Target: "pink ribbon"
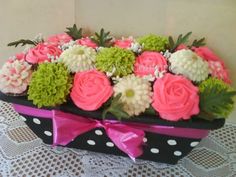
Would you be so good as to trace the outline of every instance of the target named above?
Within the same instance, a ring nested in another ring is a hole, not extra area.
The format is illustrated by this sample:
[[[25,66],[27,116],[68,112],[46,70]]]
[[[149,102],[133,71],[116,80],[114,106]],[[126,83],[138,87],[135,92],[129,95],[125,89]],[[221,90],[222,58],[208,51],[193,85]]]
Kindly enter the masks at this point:
[[[72,141],[78,136],[91,130],[97,127],[101,127],[105,129],[107,135],[119,149],[129,155],[133,159],[143,154],[142,146],[143,144],[143,139],[145,135],[144,131],[173,136],[199,139],[204,137],[208,135],[208,130],[204,130],[187,128],[183,128],[166,126],[152,125],[137,123],[121,123],[117,121],[111,121],[107,120],[103,121],[99,121],[91,118],[87,118],[69,113],[65,113],[61,111],[57,110],[46,110],[40,109],[14,104],[13,105],[14,108],[18,113],[26,115],[52,119],[53,123],[53,145],[66,145]]]

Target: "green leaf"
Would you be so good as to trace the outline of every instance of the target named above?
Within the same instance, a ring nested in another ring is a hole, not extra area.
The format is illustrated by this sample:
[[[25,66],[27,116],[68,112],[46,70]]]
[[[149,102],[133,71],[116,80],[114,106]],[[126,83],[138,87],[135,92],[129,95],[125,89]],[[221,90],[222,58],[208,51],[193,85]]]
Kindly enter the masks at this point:
[[[68,33],[67,34],[73,38],[73,40],[81,39],[83,37],[82,34],[82,28],[78,29],[75,23],[73,26],[74,27],[69,27],[65,28],[68,30],[64,32]]]
[[[119,94],[112,99],[111,102],[110,106],[109,106],[103,110],[102,117],[104,120],[105,118],[107,113],[109,112],[115,116],[118,120],[121,120],[123,118],[128,118],[130,117],[123,109],[124,106],[123,103],[120,102],[120,99],[122,94],[121,93]]]
[[[177,47],[181,44],[185,44],[187,43],[189,38],[192,33],[193,32],[189,32],[183,36],[182,34],[179,35],[176,42],[174,42],[173,37],[169,36],[169,48],[170,52],[174,52]]]
[[[35,47],[38,43],[39,42],[27,39],[21,39],[13,42],[11,42],[6,46],[12,46],[16,47],[21,44],[21,46],[24,46],[28,44],[31,45],[35,45]]]
[[[203,46],[207,43],[205,43],[205,38],[202,38],[198,40],[195,39],[193,42],[190,47],[198,47]]]
[[[107,47],[111,46],[111,42],[112,38],[110,35],[110,32],[104,32],[106,31],[102,28],[99,33],[99,34],[96,32],[95,31],[95,36],[91,37],[91,40],[97,44],[99,46],[103,47]]]
[[[156,112],[152,106],[151,106],[145,110],[144,114],[147,115],[156,115]]]
[[[236,91],[235,91],[229,86],[222,81],[217,79],[209,79],[200,84],[199,89],[200,87],[200,113],[198,117],[208,120],[212,120],[220,118],[225,118],[229,115],[233,108],[233,104],[234,104],[233,98],[236,94]]]

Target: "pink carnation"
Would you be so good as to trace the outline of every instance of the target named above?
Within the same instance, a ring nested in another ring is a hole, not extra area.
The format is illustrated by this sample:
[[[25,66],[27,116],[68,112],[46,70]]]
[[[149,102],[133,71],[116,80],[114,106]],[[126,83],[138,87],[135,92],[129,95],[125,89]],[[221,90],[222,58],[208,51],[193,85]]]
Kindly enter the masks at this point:
[[[31,78],[32,72],[31,67],[28,63],[23,60],[15,60],[9,59],[3,66],[1,70],[0,71],[0,88],[1,92],[6,93],[18,94],[22,93],[26,90]]]
[[[71,41],[72,40],[73,40],[68,34],[64,33],[60,34],[56,34],[58,35],[49,36],[46,40],[45,43],[58,46],[61,45],[62,45]]]
[[[155,110],[159,112],[161,118],[172,121],[177,121],[181,119],[181,118],[186,119],[190,119],[191,116],[199,113],[199,103],[198,88],[192,84],[189,80],[182,76],[174,75],[167,73],[165,76],[156,80],[153,87],[154,92],[152,105]]]
[[[210,70],[212,76],[222,80],[227,83],[231,83],[227,69],[224,64],[223,60],[213,53],[209,48],[205,47],[193,47],[192,49],[195,53],[208,62],[208,63]]]
[[[39,43],[36,47],[29,49],[29,50],[26,56],[26,60],[30,63],[36,64],[37,63],[41,63],[45,61],[49,61],[52,60],[48,56],[59,57],[62,51],[57,47],[53,45],[49,44]]]
[[[105,74],[96,70],[88,70],[90,71],[85,71],[76,73],[74,79],[73,87],[70,95],[75,105],[84,110],[91,111],[96,110],[101,107],[103,103],[104,103],[111,97],[113,93],[113,89],[109,80]]]
[[[139,76],[143,76],[150,75],[150,74],[154,76],[154,73],[157,68],[160,71],[166,71],[167,67],[167,62],[164,56],[163,57],[160,53],[156,52],[145,51],[140,55],[137,57],[134,66],[134,71],[135,75]]]
[[[96,43],[92,41],[89,37],[84,37],[86,38],[79,39],[75,42],[80,45],[89,47],[94,48],[94,49],[98,47]]]
[[[132,43],[133,43],[133,40],[129,38],[125,39],[121,39],[115,40],[114,45],[116,47],[118,47],[126,49],[130,48]]]

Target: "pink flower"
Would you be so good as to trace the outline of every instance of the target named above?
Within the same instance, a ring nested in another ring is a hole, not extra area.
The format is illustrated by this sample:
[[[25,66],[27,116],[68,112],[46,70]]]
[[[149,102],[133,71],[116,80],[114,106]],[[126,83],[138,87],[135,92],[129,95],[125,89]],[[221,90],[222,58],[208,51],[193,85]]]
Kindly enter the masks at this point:
[[[121,39],[115,40],[114,45],[116,47],[118,47],[126,49],[130,48],[132,43],[133,43],[133,40],[129,38],[125,39]]]
[[[76,73],[74,79],[73,87],[70,95],[75,105],[84,110],[91,111],[96,110],[101,107],[103,103],[104,103],[111,97],[113,93],[113,89],[108,79],[105,74],[96,70],[88,70],[90,71],[85,71]]]
[[[188,48],[185,44],[181,44],[174,50],[176,51],[184,49],[188,49]]]
[[[16,59],[21,60],[25,60],[26,56],[27,55],[23,52],[22,52],[20,53],[19,53],[15,55]]]
[[[167,73],[165,76],[156,80],[153,87],[154,90],[153,101],[152,105],[155,110],[159,112],[161,118],[172,121],[177,121],[181,119],[181,118],[186,119],[190,119],[191,116],[199,113],[199,103],[198,88],[192,84],[189,80],[182,76],[174,75]]]
[[[26,90],[31,78],[32,71],[31,69],[31,65],[26,62],[27,61],[21,60],[15,60],[9,59],[3,66],[1,70],[0,71],[0,89],[3,93],[7,93],[18,94],[22,93]]]
[[[46,39],[45,43],[58,46],[61,45],[62,45],[71,41],[72,40],[73,40],[68,34],[64,33],[60,34],[58,34],[51,36],[50,36]]]
[[[79,39],[75,42],[80,45],[89,47],[94,48],[94,49],[98,47],[96,43],[92,41],[89,37],[87,37]]]
[[[227,69],[224,64],[223,60],[213,53],[209,48],[205,47],[192,47],[192,49],[195,53],[208,62],[208,63],[210,70],[212,76],[222,80],[227,83],[231,83]]]
[[[157,68],[160,71],[166,71],[167,67],[167,62],[164,56],[163,57],[160,53],[156,52],[155,52],[146,51],[137,57],[134,66],[134,71],[135,75],[140,76],[150,75],[150,74],[154,76],[154,73]]]
[[[36,64],[37,63],[41,63],[45,61],[49,61],[52,60],[48,56],[59,57],[62,51],[57,47],[53,45],[40,43],[36,47],[29,49],[29,50],[26,56],[26,60],[30,63]]]

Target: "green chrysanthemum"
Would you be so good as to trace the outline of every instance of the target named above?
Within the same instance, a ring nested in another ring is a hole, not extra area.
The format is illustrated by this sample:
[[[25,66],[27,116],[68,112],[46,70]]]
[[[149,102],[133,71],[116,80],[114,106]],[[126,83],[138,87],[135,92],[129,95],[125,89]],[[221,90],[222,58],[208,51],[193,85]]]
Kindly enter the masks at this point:
[[[204,81],[199,85],[200,97],[200,111],[201,109],[199,116],[204,119],[211,120],[219,118],[227,118],[233,109],[234,104],[233,97],[235,94],[236,96],[236,91],[229,85],[218,79],[212,77]]]
[[[149,50],[147,51],[156,51],[161,52],[159,51],[164,51],[167,46],[168,42],[168,41],[167,37],[162,37],[157,35],[151,34],[147,35],[146,35],[139,38],[137,40],[139,44],[143,45],[143,50],[145,51]]]
[[[38,70],[33,73],[31,82],[29,86],[28,94],[28,98],[29,100],[33,100],[33,104],[37,105],[38,107],[47,106],[54,106],[59,105],[66,101],[66,98],[70,91],[72,80],[68,70],[66,68],[63,63],[44,63],[39,65]]]
[[[96,58],[96,67],[97,69],[102,71],[105,72],[113,73],[114,76],[125,76],[132,73],[133,71],[133,66],[135,61],[135,57],[134,53],[126,49],[122,49],[117,47],[112,47],[110,48],[105,48],[101,50],[98,54]]]

